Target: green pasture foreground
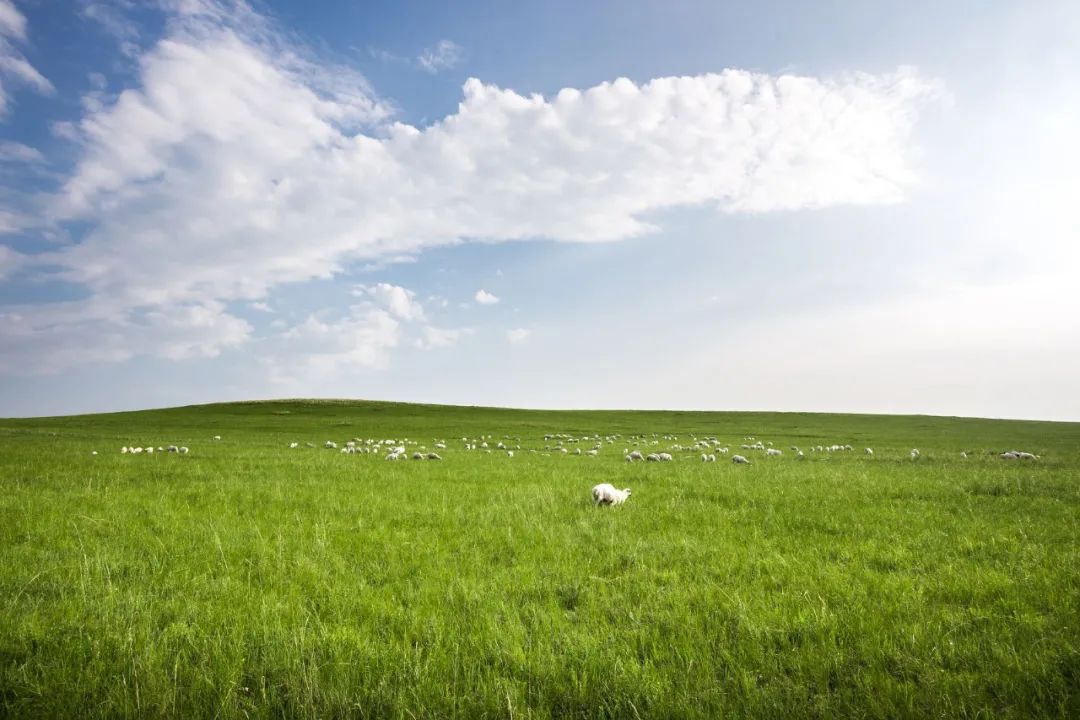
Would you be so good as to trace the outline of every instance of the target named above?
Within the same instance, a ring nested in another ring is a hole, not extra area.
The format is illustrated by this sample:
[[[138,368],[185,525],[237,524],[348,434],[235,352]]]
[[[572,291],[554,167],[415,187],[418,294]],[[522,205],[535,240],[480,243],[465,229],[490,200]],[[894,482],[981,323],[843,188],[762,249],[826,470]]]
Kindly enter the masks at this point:
[[[723,718],[1080,717],[1080,425],[920,417],[664,412],[539,412],[355,402],[292,402],[220,405],[81,417],[0,421],[0,717]],[[346,455],[320,446],[356,437],[448,442],[443,461],[384,461],[380,455]],[[675,462],[626,464],[622,452],[636,434],[647,434],[640,448],[661,450],[713,435],[754,464],[700,463],[697,452],[673,451]],[[594,457],[544,453],[544,433],[623,435]],[[623,507],[595,508],[589,490],[601,481],[634,490]],[[461,439],[485,434],[516,447],[514,456],[463,450]],[[188,446],[190,454],[120,455],[120,446]],[[776,444],[782,458],[738,449],[747,435]],[[1002,461],[996,454],[1013,448],[1037,453],[1037,461]],[[858,452],[809,453],[810,445],[852,444]],[[653,433],[679,435],[652,447]],[[793,458],[792,444],[807,450],[805,461]]]

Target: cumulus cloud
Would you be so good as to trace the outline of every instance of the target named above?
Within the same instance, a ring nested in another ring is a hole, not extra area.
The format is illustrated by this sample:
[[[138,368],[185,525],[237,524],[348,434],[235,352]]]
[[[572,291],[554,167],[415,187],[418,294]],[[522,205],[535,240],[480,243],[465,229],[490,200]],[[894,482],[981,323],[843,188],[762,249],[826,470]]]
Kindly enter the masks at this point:
[[[110,308],[91,300],[35,306],[8,306],[0,314],[0,374],[51,374],[81,364],[124,361],[139,355],[151,355],[177,360],[218,356],[223,350],[241,345],[250,338],[251,328],[248,323],[226,312],[223,305],[217,302],[191,303],[114,314]]]
[[[477,303],[484,305],[491,305],[499,303],[501,299],[483,289],[479,289],[475,294],[474,298]]]
[[[42,94],[51,94],[54,90],[53,85],[30,64],[14,44],[27,39],[26,20],[11,0],[0,0],[0,117],[7,113],[9,102],[9,92],[6,83],[13,82],[19,85],[24,85]]]
[[[54,280],[70,283],[107,311],[87,318],[91,323],[110,316],[125,324],[167,307],[196,307],[219,314],[217,327],[240,328],[224,308],[229,301],[263,301],[280,284],[306,281],[468,240],[511,241],[538,238],[578,242],[612,242],[655,230],[643,217],[666,208],[705,204],[724,212],[749,212],[897,202],[917,179],[908,162],[908,138],[921,102],[935,90],[912,70],[826,79],[730,70],[700,76],[659,78],[640,85],[623,78],[584,90],[566,89],[552,97],[524,96],[471,78],[457,111],[425,129],[389,121],[393,111],[356,72],[321,61],[292,44],[244,3],[177,2],[165,36],[140,54],[136,84],[89,107],[80,121],[66,129],[81,149],[77,165],[47,205],[46,220],[55,227],[77,222],[75,242],[32,259]],[[316,319],[296,336],[369,338],[377,351],[354,352],[355,363],[373,365],[398,343],[398,322],[416,322],[415,299],[394,294],[333,324]],[[243,333],[214,331],[214,324],[193,322],[189,331],[227,348]],[[32,317],[34,336],[64,331],[44,309]]]
[[[428,72],[434,74],[446,69],[450,69],[460,63],[463,56],[463,49],[455,43],[447,39],[442,39],[432,47],[426,48],[417,59],[418,66]]]
[[[512,344],[520,344],[525,342],[529,338],[531,331],[524,328],[516,328],[507,332],[507,339]]]
[[[401,323],[387,311],[363,302],[350,308],[346,316],[337,320],[324,320],[313,314],[302,323],[268,340],[264,363],[267,367],[271,381],[279,383],[300,382],[304,380],[333,378],[346,371],[380,369],[388,364],[391,350],[401,341]]]
[[[417,300],[414,292],[405,288],[385,283],[379,283],[373,286],[360,285],[353,289],[353,295],[359,297],[368,297],[396,318],[400,320],[411,321],[424,319],[424,310],[422,304]]]

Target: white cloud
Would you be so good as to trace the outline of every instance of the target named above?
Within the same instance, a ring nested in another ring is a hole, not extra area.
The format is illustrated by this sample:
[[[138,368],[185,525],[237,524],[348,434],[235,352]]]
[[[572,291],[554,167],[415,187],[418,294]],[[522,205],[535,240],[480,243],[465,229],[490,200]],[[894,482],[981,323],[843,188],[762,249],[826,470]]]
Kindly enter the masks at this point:
[[[263,301],[278,285],[334,276],[351,267],[414,256],[426,249],[477,239],[491,242],[542,238],[581,242],[613,241],[653,231],[642,216],[666,208],[706,204],[728,213],[898,202],[916,178],[907,161],[908,137],[920,104],[933,88],[908,69],[884,76],[854,75],[830,79],[765,75],[736,70],[700,76],[660,78],[639,86],[624,78],[581,91],[567,88],[553,97],[527,96],[469,79],[457,112],[424,129],[386,121],[392,111],[355,72],[319,61],[287,41],[245,5],[190,1],[176,3],[166,37],[139,56],[137,84],[88,108],[81,121],[65,131],[81,145],[79,162],[46,209],[49,222],[79,221],[89,229],[75,243],[33,258],[53,279],[69,282],[89,296],[87,323],[141,316],[171,307],[199,307],[217,313],[218,326],[192,322],[190,332],[227,347],[242,333],[218,333],[238,321],[221,309],[229,301]],[[394,337],[384,319],[416,321],[415,299],[389,291],[376,313],[349,317],[345,333],[374,325],[373,338]],[[43,309],[32,316],[34,335],[59,334],[54,343],[63,345],[65,324]],[[93,334],[74,342],[94,344]]]
[[[452,68],[461,62],[463,55],[463,49],[455,43],[447,39],[442,39],[435,46],[427,48],[418,56],[417,61],[418,66],[428,72],[434,74],[442,70]]]
[[[325,321],[312,314],[301,324],[291,328],[266,342],[268,350],[264,361],[272,381],[281,384],[295,383],[313,379],[332,379],[347,371],[381,369],[388,364],[391,350],[398,346],[401,339],[401,323],[385,310],[363,303],[351,307],[348,316],[336,321]]]
[[[491,305],[499,303],[501,299],[483,289],[479,289],[475,294],[474,298],[477,303],[484,305]]]
[[[178,304],[174,306],[118,312],[107,306],[91,300],[35,306],[8,306],[0,315],[0,374],[52,374],[81,364],[124,361],[139,355],[150,355],[177,360],[200,357],[216,357],[225,349],[239,347],[250,338],[251,328],[248,323],[225,312],[222,304],[215,302]]]
[[[417,300],[414,292],[405,288],[385,283],[379,283],[373,286],[360,285],[353,289],[353,295],[357,297],[370,297],[373,301],[399,320],[411,321],[424,319],[424,310],[422,304]]]
[[[7,112],[9,100],[9,91],[5,85],[11,79],[17,84],[25,85],[42,94],[50,94],[55,91],[53,85],[31,65],[13,43],[25,41],[27,37],[25,17],[20,13],[11,0],[0,0],[0,117]]]
[[[415,341],[415,345],[419,348],[424,349],[441,348],[453,346],[464,336],[472,334],[471,329],[464,329],[442,328],[431,326],[424,326],[421,331],[421,336]]]
[[[249,307],[253,310],[260,312],[268,313],[272,313],[273,310],[269,304],[265,302],[261,301],[258,301],[249,303]]]
[[[507,339],[512,344],[520,344],[525,342],[529,338],[531,331],[524,328],[516,328],[507,332]]]
[[[0,163],[13,163],[36,164],[44,162],[44,158],[40,152],[36,149],[20,143],[9,141],[0,141]]]

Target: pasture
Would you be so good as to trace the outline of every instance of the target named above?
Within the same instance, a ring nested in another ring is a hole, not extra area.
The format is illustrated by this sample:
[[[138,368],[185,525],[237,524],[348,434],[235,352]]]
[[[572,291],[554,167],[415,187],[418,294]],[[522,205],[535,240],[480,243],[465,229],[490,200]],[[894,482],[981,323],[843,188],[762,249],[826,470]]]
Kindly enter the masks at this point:
[[[93,416],[0,421],[0,715],[11,717],[732,718],[757,717],[1079,717],[1080,696],[1080,424],[942,418],[797,414],[673,412],[540,412],[344,401],[284,401],[217,405]],[[385,461],[382,453],[345,454],[322,446],[352,439],[410,439],[407,454],[445,439],[441,461]],[[546,451],[552,433],[615,439],[592,457]],[[701,463],[692,438],[714,437],[752,464]],[[599,482],[634,490],[623,506],[594,508],[589,490]],[[672,463],[626,463],[624,448],[672,452]],[[188,446],[190,453],[120,454],[120,446]],[[739,448],[748,436],[776,445],[782,457]],[[997,454],[1015,448],[1040,455],[1036,461],[1002,461]],[[810,452],[811,445],[852,444],[854,452]],[[492,453],[463,447],[483,434]],[[515,450],[512,458],[493,448],[498,441]]]

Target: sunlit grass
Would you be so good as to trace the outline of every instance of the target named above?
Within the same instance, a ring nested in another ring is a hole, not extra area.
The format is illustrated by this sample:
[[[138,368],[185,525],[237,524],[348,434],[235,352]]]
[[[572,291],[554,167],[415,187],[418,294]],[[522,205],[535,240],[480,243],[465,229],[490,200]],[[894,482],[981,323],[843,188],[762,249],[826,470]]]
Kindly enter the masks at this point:
[[[905,417],[676,413],[549,413],[358,403],[246,403],[79,418],[0,421],[0,708],[9,716],[356,717],[1075,717],[1080,715],[1080,429],[1077,425]],[[746,434],[775,442],[785,457],[752,456],[752,467],[699,463],[695,452],[677,452],[674,463],[628,465],[621,460],[625,439],[604,447],[599,458],[543,455],[544,432],[703,435],[716,436],[736,449]],[[321,449],[326,439],[406,437],[427,445],[447,439],[444,462],[386,461]],[[516,457],[462,451],[461,436],[521,437]],[[834,442],[873,446],[876,454],[812,454],[800,463],[786,448]],[[634,489],[624,507],[595,509],[588,492],[599,481]],[[188,445],[191,454],[119,455],[120,445]],[[995,452],[1016,447],[1042,455],[1034,463],[1000,461]],[[917,463],[906,456],[913,446],[924,453]]]

